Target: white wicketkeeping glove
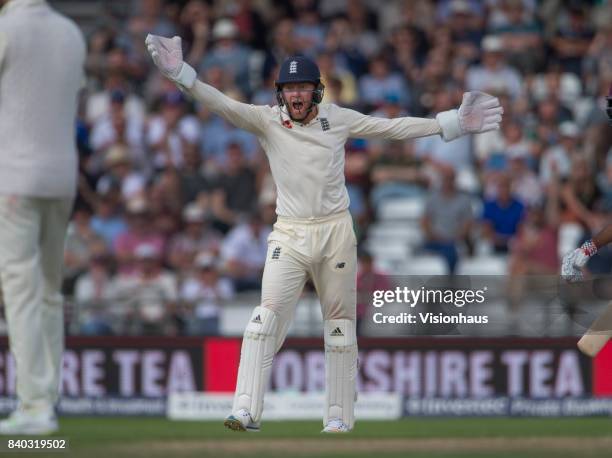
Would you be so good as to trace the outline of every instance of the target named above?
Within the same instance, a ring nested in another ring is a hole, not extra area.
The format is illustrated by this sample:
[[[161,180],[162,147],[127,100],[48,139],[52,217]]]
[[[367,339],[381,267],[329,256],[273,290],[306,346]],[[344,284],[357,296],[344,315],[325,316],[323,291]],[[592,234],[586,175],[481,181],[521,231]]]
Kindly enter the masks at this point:
[[[464,93],[461,105],[458,110],[455,109],[439,113],[436,118],[441,128],[443,137],[445,141],[450,141],[469,133],[480,133],[492,130],[499,129],[499,124],[502,119],[503,110],[497,97],[478,91],[473,91]]]
[[[581,280],[583,278],[582,267],[584,267],[588,261],[597,251],[595,244],[590,240],[588,240],[580,247],[566,254],[562,260],[561,273],[562,278],[567,281],[572,282]]]
[[[189,89],[193,87],[197,76],[195,71],[190,65],[183,61],[181,42],[181,38],[177,36],[169,38],[148,34],[145,41],[146,46],[155,64],[164,76],[176,83],[182,89]]]

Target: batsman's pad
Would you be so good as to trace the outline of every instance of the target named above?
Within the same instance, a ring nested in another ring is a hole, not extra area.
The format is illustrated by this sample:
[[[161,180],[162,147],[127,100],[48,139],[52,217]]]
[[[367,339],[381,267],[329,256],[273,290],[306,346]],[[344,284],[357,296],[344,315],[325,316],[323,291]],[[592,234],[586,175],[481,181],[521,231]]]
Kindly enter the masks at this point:
[[[252,419],[256,424],[260,421],[263,408],[263,398],[269,380],[276,343],[276,336],[278,325],[278,318],[275,312],[267,308],[257,306],[254,310],[245,331],[242,344],[240,362],[237,380],[237,386],[234,400],[233,413],[245,407],[250,413]]]
[[[325,320],[324,328],[326,383],[326,408],[324,418],[324,426],[331,419],[336,418],[340,419],[352,429],[354,424],[354,405],[356,398],[357,346],[355,322],[347,319]]]

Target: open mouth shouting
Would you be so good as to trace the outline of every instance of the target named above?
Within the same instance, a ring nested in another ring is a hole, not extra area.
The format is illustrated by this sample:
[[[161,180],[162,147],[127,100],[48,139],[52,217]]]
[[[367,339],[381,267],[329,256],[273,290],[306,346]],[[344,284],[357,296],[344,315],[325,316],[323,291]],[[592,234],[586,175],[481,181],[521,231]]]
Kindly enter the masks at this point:
[[[295,100],[291,102],[291,106],[293,110],[296,114],[303,114],[305,110],[305,105],[303,101],[299,100]]]

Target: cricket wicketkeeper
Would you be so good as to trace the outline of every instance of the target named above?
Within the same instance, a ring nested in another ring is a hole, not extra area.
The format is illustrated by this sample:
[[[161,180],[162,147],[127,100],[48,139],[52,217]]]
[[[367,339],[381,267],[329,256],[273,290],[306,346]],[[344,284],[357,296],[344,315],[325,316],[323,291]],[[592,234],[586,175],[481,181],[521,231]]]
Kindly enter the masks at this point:
[[[349,137],[401,140],[439,134],[448,142],[466,133],[477,133],[499,128],[503,110],[497,98],[481,92],[467,92],[459,109],[440,113],[433,119],[407,117],[392,119],[375,118],[332,104],[321,104],[324,89],[317,64],[303,56],[290,57],[282,64],[276,84],[278,106],[257,106],[237,102],[196,78],[196,72],[182,58],[181,39],[149,35],[146,40],[148,50],[162,73],[195,99],[229,122],[256,135],[268,158],[277,190],[277,221],[269,238],[268,253],[263,275],[261,304],[255,308],[244,334],[233,410],[224,423],[228,428],[241,431],[260,429],[264,392],[269,379],[273,358],[285,339],[298,298],[308,277],[312,280],[322,305],[326,362],[326,403],[323,432],[347,432],[353,428],[356,393],[357,345],[355,326],[356,292],[356,244],[344,175],[345,143]]]

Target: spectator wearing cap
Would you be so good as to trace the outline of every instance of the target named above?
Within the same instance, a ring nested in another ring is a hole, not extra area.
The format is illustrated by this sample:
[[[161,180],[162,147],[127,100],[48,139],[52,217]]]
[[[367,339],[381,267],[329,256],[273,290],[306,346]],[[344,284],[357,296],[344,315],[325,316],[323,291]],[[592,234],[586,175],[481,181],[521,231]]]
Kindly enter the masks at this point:
[[[96,188],[99,193],[112,186],[116,183],[120,188],[121,198],[125,201],[143,197],[145,193],[146,180],[143,174],[137,171],[132,162],[129,149],[125,145],[115,144],[108,149],[105,153],[104,160],[104,173],[98,181]]]
[[[455,171],[451,168],[445,166],[442,170],[442,183],[439,190],[429,195],[426,201],[424,215],[421,222],[426,242],[424,246],[425,250],[430,251],[443,257],[447,264],[449,274],[454,274],[459,259],[458,246],[467,241],[473,222],[473,213],[470,200],[466,195],[459,193],[455,183]]]
[[[221,258],[224,270],[228,276],[232,280],[237,291],[256,289],[261,288],[261,277],[267,254],[267,238],[271,231],[270,227],[264,224],[258,212],[252,212],[245,221],[235,226],[227,235],[221,244]]]
[[[182,216],[183,222],[183,230],[172,237],[169,244],[168,259],[170,266],[180,272],[186,272],[193,264],[194,258],[198,253],[203,252],[211,253],[213,255],[218,255],[223,237],[219,232],[210,226],[210,215],[208,215],[201,209],[197,203],[192,203],[184,208]]]
[[[184,164],[184,150],[189,149],[197,149],[197,144],[199,137],[200,127],[196,116],[186,114],[186,101],[180,91],[174,90],[163,94],[160,104],[159,114],[151,118],[146,129],[146,141],[151,150],[153,164],[155,169],[159,170],[172,167],[179,168]]]
[[[115,300],[126,305],[128,317],[133,318],[129,322],[132,326],[132,331],[146,335],[177,335],[182,327],[182,319],[177,314],[177,304],[178,296],[176,276],[172,272],[162,269],[162,254],[157,245],[146,243],[141,243],[134,248],[134,269],[130,274],[120,273],[114,286]]]
[[[559,142],[545,150],[542,158],[540,162],[540,178],[543,183],[549,183],[552,177],[554,167],[557,175],[562,179],[567,178],[570,174],[572,158],[577,154],[577,150],[580,138],[580,131],[578,127],[574,122],[566,121],[561,124],[558,130]]]
[[[199,68],[199,72],[204,72],[213,67],[220,67],[228,78],[241,90],[243,94],[250,94],[249,71],[250,54],[249,49],[240,42],[239,37],[239,31],[233,19],[227,18],[222,18],[217,20],[214,25],[212,31],[213,46],[206,54]]]
[[[160,253],[164,253],[165,247],[165,242],[164,238],[151,224],[151,213],[147,201],[141,198],[132,200],[127,203],[127,212],[128,230],[117,237],[113,249],[121,273],[129,273],[134,271],[135,265],[135,251],[138,246],[143,245],[153,246]]]
[[[498,36],[494,35],[487,35],[482,41],[482,60],[481,64],[472,66],[468,69],[466,76],[466,85],[468,90],[477,90],[491,92],[507,91],[510,95],[512,99],[517,99],[521,94],[523,90],[523,82],[519,73],[513,68],[507,65],[505,59],[502,39]]]
[[[180,292],[180,301],[191,311],[188,315],[186,332],[190,335],[219,335],[220,331],[219,325],[221,309],[224,303],[234,297],[234,289],[231,281],[219,275],[216,257],[211,253],[205,251],[198,254],[193,263],[194,270],[193,275],[184,282]]]
[[[501,175],[498,179],[496,197],[492,199],[485,200],[481,219],[482,235],[493,246],[495,253],[508,253],[509,242],[516,234],[520,223],[524,215],[525,207],[512,193],[512,185],[511,178],[507,175]]]
[[[227,161],[223,173],[219,176],[218,181],[219,185],[212,194],[212,207],[214,215],[218,223],[219,227],[224,229],[225,231],[236,223],[239,215],[253,211],[256,207],[257,203],[257,198],[256,175],[252,168],[248,166],[242,150],[238,144],[230,144],[227,150]]]

